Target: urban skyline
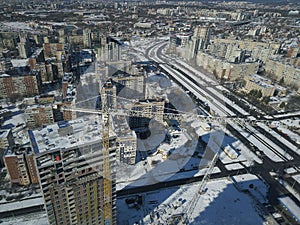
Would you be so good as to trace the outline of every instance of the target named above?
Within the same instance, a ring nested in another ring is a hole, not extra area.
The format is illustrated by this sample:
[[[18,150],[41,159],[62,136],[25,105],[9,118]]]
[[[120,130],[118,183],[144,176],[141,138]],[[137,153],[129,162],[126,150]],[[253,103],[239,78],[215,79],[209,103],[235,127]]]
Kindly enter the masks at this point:
[[[0,151],[1,155],[0,222],[7,224],[15,223],[30,224],[218,224],[219,220],[223,224],[300,224],[299,180],[300,66],[300,4],[290,2],[242,1],[106,1],[36,1],[30,4],[20,1],[0,2],[0,88],[1,108]]]

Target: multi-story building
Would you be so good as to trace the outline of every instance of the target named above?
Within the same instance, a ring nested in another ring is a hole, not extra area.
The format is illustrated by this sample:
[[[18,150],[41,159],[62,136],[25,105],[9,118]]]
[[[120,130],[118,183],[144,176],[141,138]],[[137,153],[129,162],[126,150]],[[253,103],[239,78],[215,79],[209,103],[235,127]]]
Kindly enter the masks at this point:
[[[195,38],[195,40],[198,40],[198,44],[196,41],[195,50],[196,55],[198,50],[202,50],[206,49],[209,43],[210,39],[210,27],[208,26],[199,26],[195,28],[193,38]]]
[[[64,51],[64,44],[60,43],[44,43],[43,45],[44,53],[44,57],[47,58],[56,57],[57,51]]]
[[[5,153],[8,148],[12,148],[15,144],[13,134],[11,129],[1,129],[0,132],[0,165],[2,166],[4,165],[3,158],[3,157]]]
[[[300,68],[290,64],[276,60],[268,59],[265,64],[264,69],[265,67],[265,73],[272,77],[274,79],[278,81],[282,80],[285,84],[289,86],[293,86],[299,89],[300,89]]]
[[[110,37],[102,38],[101,39],[101,45],[99,49],[99,57],[100,61],[120,61],[121,59],[121,43],[114,39]]]
[[[0,75],[0,89],[2,90],[0,93],[0,98],[9,98],[13,97],[17,95],[22,96],[33,96],[39,94],[41,86],[41,77],[39,72],[35,70],[32,70],[29,74],[25,75],[12,75],[4,74]]]
[[[88,29],[84,29],[83,32],[83,47],[86,48],[91,48],[92,46],[92,35],[90,30]]]
[[[54,122],[54,118],[53,113],[52,104],[48,104],[46,105],[33,105],[26,107],[25,112],[25,118],[27,127],[32,128],[38,127],[42,127],[44,125],[50,124]]]
[[[12,148],[15,144],[14,139],[12,132],[12,130],[10,129],[1,129],[0,132],[0,149],[7,149],[8,147]]]
[[[35,164],[34,155],[32,149],[29,147],[16,147],[14,148],[9,148],[6,152],[4,158],[3,156],[5,166],[7,170],[10,180],[11,183],[13,183],[21,185],[26,185],[38,183],[38,179],[37,172]]]
[[[28,58],[32,52],[31,53],[31,48],[30,43],[28,39],[25,35],[20,35],[20,43],[19,41],[18,46],[19,56],[24,59]]]
[[[115,166],[116,148],[115,146],[116,138],[111,128],[109,131],[110,137],[102,137],[102,127],[98,117],[87,116],[73,121],[56,123],[39,130],[29,131],[30,140],[34,150],[40,186],[42,191],[46,211],[48,218],[49,224],[61,225],[74,224],[96,225],[107,224],[116,225],[116,198],[115,175],[114,164]],[[107,145],[108,149],[103,147]]]
[[[228,62],[229,61],[223,59],[217,58],[209,54],[202,52],[200,52],[197,56],[197,57],[196,61],[199,66],[201,66],[209,72],[213,74],[216,78],[234,81],[234,80],[241,79],[251,74],[256,74],[259,68],[259,63],[257,62],[250,62],[252,61],[242,63],[238,63]]]
[[[258,75],[255,74],[253,75],[248,76],[244,79],[246,80],[246,84],[244,88],[247,92],[250,92],[252,90],[256,90],[261,91],[262,95],[262,97],[270,97],[274,95],[275,90],[275,86],[271,84],[271,82],[270,80]]]
[[[238,48],[238,49],[251,51],[251,57],[255,59],[259,59],[265,62],[268,58],[272,57],[279,51],[280,45],[279,43],[260,42],[248,40],[244,40],[226,39],[215,38],[213,41],[212,48],[213,49],[219,49],[221,45],[225,45],[226,47],[226,53],[227,57],[225,58],[230,58],[232,49],[234,49]]]
[[[130,106],[131,114],[129,118],[129,126],[132,128],[141,128],[146,127],[150,124],[149,123],[152,118],[156,120],[157,122],[162,123],[163,121],[164,106],[165,102],[164,99],[147,99],[145,100],[139,100],[135,103]]]
[[[125,116],[121,116],[117,115],[113,117],[113,126],[117,136],[116,149],[116,158],[117,162],[119,162],[129,164],[135,164],[136,160],[137,141],[137,137],[135,132],[132,129],[131,131]]]

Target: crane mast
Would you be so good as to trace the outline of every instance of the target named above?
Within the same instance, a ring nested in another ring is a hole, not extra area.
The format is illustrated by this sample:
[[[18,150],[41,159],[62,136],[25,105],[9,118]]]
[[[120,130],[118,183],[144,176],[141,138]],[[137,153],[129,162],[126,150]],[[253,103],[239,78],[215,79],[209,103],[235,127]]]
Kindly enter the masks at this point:
[[[103,213],[104,211],[104,224],[107,225],[111,225],[112,223],[112,178],[111,174],[110,157],[110,136],[109,134],[111,125],[109,112],[107,108],[108,107],[104,107],[102,111],[101,120],[102,118],[102,145],[104,160],[103,168],[104,174],[104,208]]]

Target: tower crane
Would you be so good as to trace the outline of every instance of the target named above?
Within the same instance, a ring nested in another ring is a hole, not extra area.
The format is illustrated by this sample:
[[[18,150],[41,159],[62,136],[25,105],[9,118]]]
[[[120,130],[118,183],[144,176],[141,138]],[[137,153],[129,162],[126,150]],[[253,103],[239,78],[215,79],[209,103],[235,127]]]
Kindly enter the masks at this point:
[[[113,109],[109,108],[108,104],[104,104],[101,110],[93,109],[88,109],[73,107],[69,107],[65,106],[62,110],[66,111],[97,114],[97,115],[101,116],[102,132],[102,141],[104,160],[104,168],[103,172],[104,184],[104,208],[103,212],[104,216],[104,225],[112,225],[114,224],[112,216],[112,194],[111,171],[109,155],[110,143],[110,131],[112,124],[111,117],[116,115],[120,116],[139,117],[149,117],[149,113],[145,113],[144,111],[141,111],[129,109]],[[231,122],[255,124],[259,122],[267,124],[271,122],[267,120],[254,120],[250,118],[226,117],[216,117],[197,115],[193,113],[174,113],[156,112],[156,115],[152,114],[152,118],[159,113],[163,114],[163,119],[169,119],[182,120],[185,118],[190,118],[192,117],[202,122],[211,123],[216,123],[223,124],[227,122]],[[210,178],[213,169],[218,159],[219,153],[218,150],[214,155],[210,164],[206,171],[202,180],[196,192],[191,201],[187,206],[184,213],[176,222],[172,221],[172,217],[167,219],[166,224],[187,224],[192,214],[201,195],[204,191],[206,184]]]

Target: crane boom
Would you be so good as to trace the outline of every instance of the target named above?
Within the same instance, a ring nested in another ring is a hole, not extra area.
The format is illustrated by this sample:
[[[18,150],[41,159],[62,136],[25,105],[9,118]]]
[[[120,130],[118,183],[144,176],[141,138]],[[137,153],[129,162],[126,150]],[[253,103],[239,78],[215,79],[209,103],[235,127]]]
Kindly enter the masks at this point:
[[[267,125],[270,125],[272,121],[268,120],[255,120],[251,118],[242,118],[234,117],[226,116],[228,117],[208,116],[198,115],[194,113],[189,112],[183,113],[174,113],[156,112],[155,114],[157,115],[162,114],[164,119],[172,119],[181,120],[184,118],[194,118],[202,122],[211,123],[219,123],[221,124],[229,122],[236,122],[240,124],[244,124],[247,123],[250,125],[255,125],[258,123],[263,123]],[[143,117],[149,117],[149,114],[146,114],[142,111],[135,110],[129,109],[110,109],[108,113],[112,116],[118,115],[122,116]],[[104,114],[102,110],[93,109],[89,109],[74,107],[65,107],[61,110],[66,111],[77,112],[88,113],[100,115]]]

